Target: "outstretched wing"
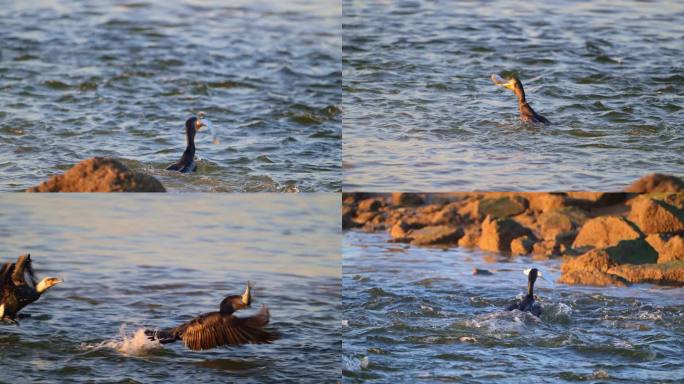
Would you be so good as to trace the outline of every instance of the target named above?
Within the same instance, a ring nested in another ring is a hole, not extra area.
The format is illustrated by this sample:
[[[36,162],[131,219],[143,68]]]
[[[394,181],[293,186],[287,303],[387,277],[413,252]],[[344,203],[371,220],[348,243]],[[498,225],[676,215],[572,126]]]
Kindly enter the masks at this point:
[[[32,262],[29,254],[19,256],[15,265],[14,270],[12,274],[12,279],[13,283],[17,286],[21,285],[25,283],[34,288],[37,283],[34,271],[32,267]]]
[[[213,312],[199,317],[182,326],[181,334],[181,338],[187,347],[193,350],[202,350],[214,348],[219,346],[249,344],[248,343],[256,344],[269,343],[277,339],[278,334],[264,330],[263,327],[269,323],[269,313],[268,308],[264,305],[256,315],[248,317],[241,318],[218,312]]]
[[[9,291],[12,272],[12,263],[6,262],[0,269],[0,303],[4,301],[4,297],[6,293],[6,289]]]

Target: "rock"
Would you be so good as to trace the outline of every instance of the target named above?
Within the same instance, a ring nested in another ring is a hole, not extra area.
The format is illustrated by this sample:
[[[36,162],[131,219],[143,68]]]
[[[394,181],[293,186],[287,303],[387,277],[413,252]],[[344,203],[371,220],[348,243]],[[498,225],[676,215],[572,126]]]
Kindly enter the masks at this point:
[[[392,194],[392,204],[395,206],[418,206],[424,204],[424,200],[419,194],[413,193],[396,192]]]
[[[684,212],[680,211],[676,208],[661,201],[645,197],[635,199],[632,204],[631,211],[628,218],[636,224],[643,232],[648,234],[659,233],[684,233]]]
[[[430,219],[430,225],[457,225],[461,223],[461,218],[458,213],[459,203],[450,203],[445,206],[440,210],[434,213]]]
[[[601,249],[596,250],[592,250],[580,256],[574,257],[564,257],[561,267],[562,273],[559,282],[566,284],[577,285],[594,285],[599,286],[614,285],[625,286],[626,281],[618,276],[612,274],[608,272],[609,270],[617,265],[607,251]]]
[[[603,192],[567,192],[567,196],[571,199],[575,201],[570,204],[588,207],[598,207],[611,205],[623,202],[627,199],[628,195],[625,193]]]
[[[408,234],[412,239],[410,244],[419,246],[430,245],[446,245],[450,244],[455,245],[464,233],[461,228],[457,227],[443,225],[441,226],[429,226],[417,230],[413,230]]]
[[[513,196],[509,197],[493,198],[494,199],[486,198],[480,201],[478,209],[479,217],[491,216],[493,218],[503,218],[517,215],[525,211],[528,205],[528,201],[524,197],[518,196]]]
[[[624,286],[629,285],[625,279],[615,275],[597,271],[572,271],[561,276],[557,282],[570,285],[580,285],[603,286],[609,286],[613,285],[618,286]]]
[[[676,235],[669,238],[665,235],[657,234],[653,234],[646,237],[646,241],[653,247],[658,254],[657,264],[660,264],[672,261],[684,261],[684,236]]]
[[[655,173],[641,178],[629,186],[625,191],[632,193],[642,193],[665,192],[684,192],[684,182],[682,179],[672,176]]]
[[[402,221],[397,221],[391,228],[389,233],[392,238],[395,242],[408,242],[411,240],[408,236],[408,232],[410,228],[406,223]]]
[[[515,255],[525,255],[529,254],[532,250],[535,242],[528,236],[524,236],[513,239],[511,242],[510,245],[511,254]]]
[[[515,221],[509,218],[497,219],[487,216],[482,223],[481,230],[481,236],[479,242],[479,246],[482,250],[491,251],[500,251],[511,252],[510,244],[513,239],[523,236],[533,237],[532,232]]]
[[[458,244],[459,247],[469,248],[473,248],[477,246],[479,241],[480,233],[479,227],[474,225],[466,228],[463,236],[459,239]]]
[[[621,217],[611,216],[603,216],[588,220],[583,225],[573,243],[574,248],[590,247],[599,248],[603,248],[616,245],[619,241],[636,239],[642,236],[639,230],[631,223]]]
[[[611,268],[618,265],[617,264],[606,250],[600,249],[594,249],[580,256],[574,257],[564,257],[563,262],[561,266],[561,270],[563,274],[573,271],[591,271],[606,272]]]
[[[384,205],[384,201],[380,198],[368,198],[359,202],[356,209],[360,212],[376,212]]]
[[[547,239],[554,239],[561,234],[573,231],[576,228],[580,226],[586,221],[587,217],[586,213],[584,211],[574,208],[568,208],[570,207],[545,212],[539,215],[537,222],[538,222],[542,238]]]
[[[538,192],[540,193],[531,193],[526,195],[529,203],[529,207],[531,210],[545,212],[561,208],[567,205],[565,196],[560,194],[546,193]]]
[[[621,241],[614,246],[605,248],[605,250],[617,264],[641,264],[656,263],[658,258],[658,253],[649,245],[643,237],[638,239]]]
[[[479,222],[481,218],[479,214],[479,200],[475,199],[471,199],[459,204],[458,211],[457,211],[460,217],[464,218],[472,222]]]
[[[533,244],[532,251],[533,255],[538,256],[543,256],[547,257],[555,255],[559,253],[559,248],[558,250],[557,244],[555,240],[543,240],[537,242]]]
[[[111,158],[94,157],[80,162],[61,175],[54,176],[37,186],[29,188],[26,192],[165,192],[163,185],[155,178],[149,175],[132,171],[119,161]]]
[[[360,226],[355,222],[353,220],[353,216],[355,216],[356,212],[352,207],[348,206],[343,206],[342,209],[342,228],[345,229],[349,229],[354,228]]]
[[[484,269],[473,268],[472,271],[472,275],[492,275],[493,273],[491,271]]]
[[[666,263],[658,264],[632,265],[622,265],[611,268],[608,273],[619,276],[632,283],[650,283],[664,285],[675,285],[680,286],[684,285],[684,261],[671,261]]]
[[[360,227],[364,226],[367,223],[372,221],[378,214],[375,212],[360,212],[352,219],[355,224]]]

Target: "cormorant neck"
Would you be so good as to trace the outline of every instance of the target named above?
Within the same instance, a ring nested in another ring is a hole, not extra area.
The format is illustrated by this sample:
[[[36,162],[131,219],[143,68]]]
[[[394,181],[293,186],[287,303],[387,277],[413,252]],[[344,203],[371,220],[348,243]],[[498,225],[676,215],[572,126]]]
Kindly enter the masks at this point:
[[[529,279],[528,282],[528,296],[534,297],[533,296],[533,290],[535,281],[533,279]]]

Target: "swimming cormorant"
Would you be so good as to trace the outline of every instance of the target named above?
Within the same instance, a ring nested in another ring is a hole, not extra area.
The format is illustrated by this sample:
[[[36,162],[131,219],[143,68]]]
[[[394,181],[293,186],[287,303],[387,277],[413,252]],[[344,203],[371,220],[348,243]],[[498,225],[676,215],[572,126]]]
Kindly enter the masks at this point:
[[[172,343],[181,339],[187,347],[193,350],[204,350],[222,346],[230,346],[250,343],[255,344],[270,343],[278,338],[277,333],[262,329],[269,323],[269,311],[266,305],[263,305],[258,313],[252,316],[244,317],[237,317],[232,314],[251,305],[251,285],[248,281],[246,291],[241,295],[226,296],[220,304],[220,311],[206,313],[176,327],[163,330],[145,330],[145,335],[151,340],[156,340],[163,344]]]
[[[196,165],[194,161],[195,149],[195,145],[194,141],[196,132],[200,131],[202,127],[206,127],[207,125],[202,119],[202,113],[199,117],[190,117],[185,124],[186,144],[186,148],[182,156],[179,161],[168,166],[166,170],[178,171],[182,173],[193,172],[196,170]]]
[[[495,74],[492,74],[491,78],[495,85],[501,86],[509,89],[514,92],[518,99],[519,119],[525,123],[533,123],[552,124],[549,120],[535,112],[526,100],[524,90],[521,82],[518,78],[514,76],[505,81]]]
[[[538,317],[541,315],[541,306],[535,300],[533,290],[535,282],[537,278],[538,273],[538,269],[533,268],[528,271],[528,290],[527,294],[519,301],[513,303],[507,306],[506,310],[511,311],[515,309],[522,311],[529,312]]]
[[[35,277],[30,254],[19,256],[16,263],[5,263],[0,270],[0,320],[4,320],[18,325],[17,319],[30,316],[18,315],[18,312],[27,305],[39,299],[44,292],[55,285],[64,281],[58,278],[47,277],[38,282]]]

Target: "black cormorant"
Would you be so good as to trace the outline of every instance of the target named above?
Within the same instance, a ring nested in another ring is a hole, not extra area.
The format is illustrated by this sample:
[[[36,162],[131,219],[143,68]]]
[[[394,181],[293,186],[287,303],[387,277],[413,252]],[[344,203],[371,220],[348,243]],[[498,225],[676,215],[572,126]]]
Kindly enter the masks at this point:
[[[528,271],[528,291],[526,295],[519,301],[513,303],[507,306],[506,310],[510,311],[516,309],[522,311],[529,312],[538,317],[541,315],[541,306],[535,300],[533,290],[535,282],[537,278],[538,273],[538,269],[533,268]]]
[[[519,117],[522,122],[527,123],[533,123],[552,124],[549,120],[535,112],[526,100],[524,90],[521,82],[518,78],[514,76],[505,81],[495,74],[492,74],[491,78],[495,85],[501,86],[512,90],[518,98]]]
[[[30,254],[19,256],[16,263],[5,263],[0,270],[0,320],[4,320],[18,325],[17,319],[25,316],[18,315],[18,312],[27,305],[39,299],[44,292],[55,285],[64,281],[60,279],[52,277],[47,277],[38,282],[35,277]]]
[[[220,311],[206,313],[176,327],[163,330],[145,330],[146,336],[151,340],[156,340],[163,344],[172,343],[181,339],[187,347],[193,350],[204,350],[222,346],[231,346],[251,343],[255,344],[270,343],[278,338],[277,333],[263,329],[269,323],[269,311],[265,304],[256,315],[245,317],[237,317],[232,314],[251,305],[251,286],[249,282],[245,291],[242,295],[226,296],[220,304]]]
[[[199,117],[190,117],[185,124],[186,144],[186,148],[182,156],[179,161],[168,166],[166,170],[178,171],[182,173],[193,172],[196,170],[196,165],[194,161],[195,149],[195,143],[194,141],[196,133],[201,130],[202,127],[206,127],[207,125],[202,119],[202,113]]]

